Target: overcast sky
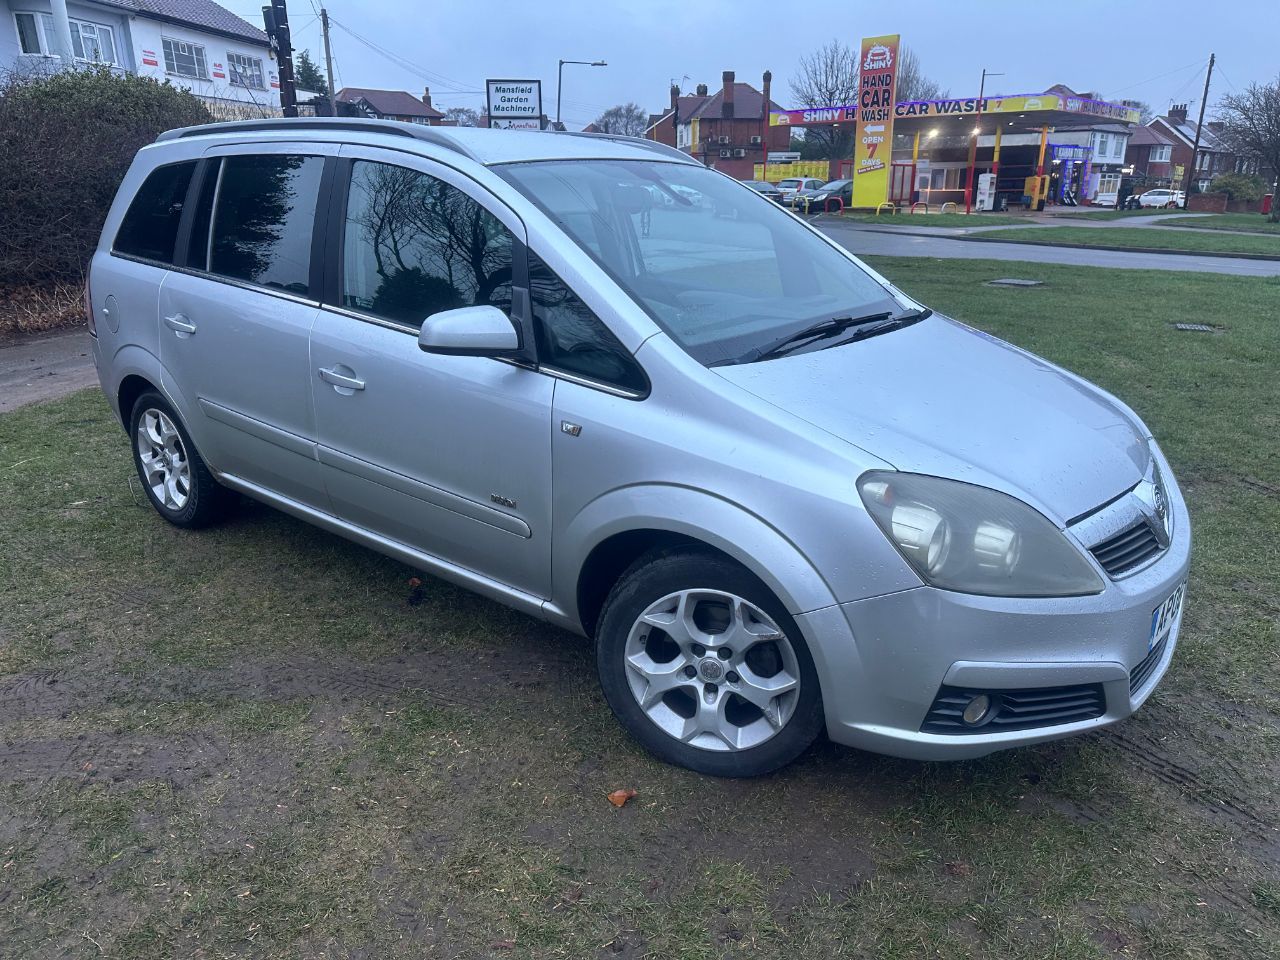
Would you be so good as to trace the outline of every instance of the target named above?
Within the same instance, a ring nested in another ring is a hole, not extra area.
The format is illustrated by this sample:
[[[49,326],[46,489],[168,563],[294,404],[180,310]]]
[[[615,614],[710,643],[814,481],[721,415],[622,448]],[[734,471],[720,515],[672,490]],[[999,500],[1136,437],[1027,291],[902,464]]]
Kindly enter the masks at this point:
[[[655,113],[665,105],[671,80],[690,92],[698,82],[716,88],[725,68],[758,87],[765,68],[774,72],[773,99],[790,108],[788,81],[802,56],[832,37],[855,45],[862,37],[898,32],[921,59],[926,72],[957,96],[976,96],[982,68],[1005,74],[988,80],[988,94],[1038,93],[1057,82],[1110,99],[1131,98],[1147,101],[1161,114],[1171,102],[1191,102],[1193,116],[1202,90],[1204,66],[1211,52],[1218,55],[1209,108],[1225,92],[1276,77],[1280,64],[1275,43],[1280,31],[1279,0],[1228,0],[1215,6],[1188,0],[1071,0],[1065,3],[987,0],[966,5],[928,0],[871,3],[804,0],[791,4],[753,0],[636,0],[622,5],[590,0],[543,0],[539,3],[486,0],[424,4],[400,0],[328,0],[337,85],[404,89],[419,95],[429,85],[438,108],[457,105],[483,109],[485,78],[542,79],[545,112],[554,117],[557,59],[606,60],[608,67],[565,66],[562,117],[571,128],[584,126],[609,106],[630,100]],[[324,69],[317,0],[288,0],[296,50],[307,49]],[[219,0],[251,23],[261,26],[261,0]],[[351,32],[386,51],[378,53]]]

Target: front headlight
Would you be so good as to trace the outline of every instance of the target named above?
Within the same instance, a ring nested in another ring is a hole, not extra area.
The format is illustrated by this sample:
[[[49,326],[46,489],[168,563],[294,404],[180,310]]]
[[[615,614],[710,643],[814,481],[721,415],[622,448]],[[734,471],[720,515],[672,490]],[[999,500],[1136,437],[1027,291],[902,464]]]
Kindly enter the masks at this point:
[[[1011,597],[1076,596],[1099,593],[1105,585],[1081,553],[1053,523],[1025,503],[1003,493],[975,485],[930,476],[873,470],[858,480],[859,493],[871,517],[923,580],[936,587],[972,594]]]

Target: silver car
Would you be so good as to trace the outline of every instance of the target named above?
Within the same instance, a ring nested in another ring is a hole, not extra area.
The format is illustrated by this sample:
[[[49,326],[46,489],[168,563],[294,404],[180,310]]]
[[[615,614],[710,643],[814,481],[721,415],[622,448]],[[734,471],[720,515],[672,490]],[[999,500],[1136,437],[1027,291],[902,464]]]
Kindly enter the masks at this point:
[[[964,758],[1099,728],[1132,714],[1167,671],[1177,641],[1191,539],[1185,502],[1151,433],[1125,404],[1067,371],[927,309],[828,239],[745,186],[657,143],[612,137],[421,126],[375,121],[265,120],[174,130],[140,152],[124,181],[92,261],[88,297],[100,383],[128,434],[139,477],[160,516],[182,527],[207,525],[243,494],[594,640],[603,693],[623,725],[659,758],[717,776],[759,775],[793,760],[823,731],[840,743],[912,758]]]

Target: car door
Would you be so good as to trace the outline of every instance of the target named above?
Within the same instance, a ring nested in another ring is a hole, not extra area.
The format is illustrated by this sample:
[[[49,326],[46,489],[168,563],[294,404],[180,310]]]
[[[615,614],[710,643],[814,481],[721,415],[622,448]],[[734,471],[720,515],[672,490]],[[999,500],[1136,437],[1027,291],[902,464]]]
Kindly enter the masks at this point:
[[[525,365],[489,358],[424,354],[416,338],[424,317],[449,308],[488,304],[511,310],[513,263],[523,263],[525,228],[517,216],[469,178],[438,162],[392,151],[344,146],[335,184],[325,300],[311,334],[311,385],[315,407],[320,471],[335,511],[342,517],[380,535],[538,597],[546,597],[550,581],[551,418],[554,380]]]
[[[322,211],[325,158],[336,156],[337,146],[282,143],[210,149],[205,157],[194,212],[179,239],[179,265],[166,276],[160,291],[161,354],[166,388],[180,396],[190,431],[205,458],[218,471],[314,507],[328,508],[315,456],[315,428],[310,390],[309,333],[318,311],[319,261],[311,252],[317,236],[316,218]]]

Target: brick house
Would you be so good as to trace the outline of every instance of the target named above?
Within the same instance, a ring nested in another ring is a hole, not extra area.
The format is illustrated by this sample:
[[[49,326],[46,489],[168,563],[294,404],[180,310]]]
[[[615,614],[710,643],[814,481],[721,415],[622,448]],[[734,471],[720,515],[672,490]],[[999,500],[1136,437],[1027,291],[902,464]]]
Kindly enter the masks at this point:
[[[1201,130],[1198,151],[1195,158],[1194,182],[1199,193],[1211,190],[1213,179],[1220,174],[1239,170],[1248,171],[1251,166],[1247,160],[1238,160],[1234,153],[1219,140],[1217,133],[1222,126],[1209,121]],[[1193,158],[1192,153],[1196,135],[1196,123],[1188,119],[1186,103],[1171,108],[1167,116],[1155,117],[1149,122],[1148,127],[1169,140],[1171,147],[1171,162],[1174,167],[1182,167],[1184,178],[1187,170],[1191,169]],[[1183,188],[1185,180],[1175,188]]]
[[[1174,170],[1173,152],[1174,146],[1173,139],[1152,126],[1138,126],[1133,130],[1125,150],[1125,163],[1132,171],[1132,175],[1141,189],[1170,186]]]
[[[413,123],[438,126],[444,124],[445,114],[433,108],[429,88],[425,89],[421,100],[405,91],[347,87],[338,91],[336,95],[337,102],[351,105],[361,115],[379,119],[396,120]]]
[[[675,146],[706,164],[740,180],[753,179],[754,165],[763,161],[766,151],[772,152],[787,151],[791,145],[789,127],[768,127],[768,111],[782,109],[769,98],[771,75],[767,70],[763,76],[763,92],[748,84],[736,82],[734,71],[723,71],[721,88],[711,95],[705,85],[699,85],[696,96],[681,96],[677,87],[672,86],[670,107],[663,114],[651,115],[646,137]],[[673,113],[676,121],[673,130]]]

